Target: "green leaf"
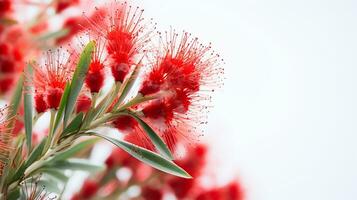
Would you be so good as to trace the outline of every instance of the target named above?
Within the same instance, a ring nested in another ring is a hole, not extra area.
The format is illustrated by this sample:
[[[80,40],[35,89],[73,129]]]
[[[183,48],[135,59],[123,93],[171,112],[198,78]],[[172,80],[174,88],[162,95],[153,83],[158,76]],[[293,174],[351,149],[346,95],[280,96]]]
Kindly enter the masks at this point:
[[[82,159],[77,159],[74,158],[63,161],[59,161],[55,162],[48,166],[45,167],[52,167],[58,169],[64,169],[75,170],[92,172],[96,172],[104,169],[105,168],[101,165],[94,164],[89,161],[90,160]]]
[[[22,96],[23,87],[24,79],[23,75],[21,75],[18,80],[16,87],[16,88],[12,97],[11,102],[11,112],[9,116],[10,117],[16,116],[21,100]]]
[[[72,113],[78,96],[81,90],[91,61],[92,53],[95,47],[95,42],[91,40],[84,49],[80,57],[80,59],[76,68],[71,82],[70,91],[68,98],[67,104],[65,109],[64,120],[64,126],[66,126],[68,119],[69,121],[70,116]]]
[[[20,189],[21,188],[17,187],[9,193],[7,197],[9,199],[19,199],[20,195]]]
[[[112,143],[125,151],[137,159],[157,169],[170,174],[184,178],[192,178],[186,171],[181,168],[171,161],[166,159],[158,154],[138,146],[124,141],[119,140],[103,135],[97,133],[93,133],[93,135],[95,135],[104,139]]]
[[[80,128],[81,127],[84,114],[82,112],[78,114],[65,129],[62,134],[64,136],[70,133],[72,133],[78,131]]]
[[[70,85],[68,82],[65,87],[64,92],[61,99],[59,108],[57,112],[56,118],[54,124],[53,129],[54,133],[58,127],[59,124],[63,116],[63,113],[67,103],[70,90]]]
[[[94,144],[99,140],[95,138],[93,139],[89,139],[81,142],[75,145],[69,149],[54,156],[51,160],[51,162],[56,161],[66,160],[67,159],[74,156],[83,150],[89,147]]]
[[[31,84],[25,84],[24,87],[24,121],[26,137],[26,142],[29,152],[31,152],[32,146],[32,133],[33,113],[33,105],[32,88]],[[31,66],[30,62],[27,66],[25,79],[25,83],[31,83],[33,74],[32,64]]]
[[[33,163],[41,157],[43,151],[47,138],[44,138],[38,146],[37,144],[37,146],[34,150],[30,155],[26,162],[26,167],[30,166]]]
[[[135,114],[131,112],[127,113],[134,118],[140,125],[147,134],[156,148],[157,151],[163,156],[168,159],[173,160],[173,157],[169,149],[165,143],[163,141],[150,126]]]
[[[27,167],[28,167],[32,164],[37,160],[39,159],[42,154],[42,152],[46,142],[46,138],[44,138],[41,142],[32,152],[26,161],[26,162],[21,165],[16,172],[12,178],[10,182],[11,183],[17,180],[24,175],[24,173]]]

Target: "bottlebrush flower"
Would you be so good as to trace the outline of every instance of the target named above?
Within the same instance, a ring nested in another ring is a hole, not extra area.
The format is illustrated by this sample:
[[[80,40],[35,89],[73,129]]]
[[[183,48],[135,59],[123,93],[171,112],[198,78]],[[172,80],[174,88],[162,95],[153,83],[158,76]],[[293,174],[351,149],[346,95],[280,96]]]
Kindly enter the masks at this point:
[[[12,139],[12,129],[14,117],[9,116],[10,108],[11,107],[5,107],[0,109],[0,158],[1,156],[0,163],[0,175],[2,175],[3,169],[6,165],[8,161],[9,155],[12,149],[11,145]]]
[[[182,103],[184,110],[190,105],[190,97],[197,92],[204,89],[214,90],[220,83],[223,69],[219,67],[220,63],[219,55],[215,54],[211,49],[211,45],[205,46],[200,44],[197,38],[193,38],[189,33],[185,32],[182,33],[181,37],[175,32],[166,33],[167,42],[161,39],[162,51],[155,57],[156,61],[153,62],[152,70],[145,78],[139,92],[144,95],[148,95],[162,91],[168,91],[177,96]]]
[[[22,52],[13,45],[10,43],[4,42],[0,42],[0,93],[5,93],[9,91],[12,87],[16,79],[18,74],[21,70],[23,66],[23,59]]]
[[[143,187],[141,192],[141,196],[146,200],[161,200],[163,197],[163,191],[159,189],[153,187],[147,186],[145,187]]]
[[[222,187],[214,188],[213,188],[207,191],[203,191],[194,199],[197,200],[242,200],[244,199],[244,195],[243,190],[238,182],[232,182]]]
[[[95,195],[98,191],[100,189],[98,183],[96,181],[88,179],[87,178],[84,182],[80,191],[71,197],[71,200],[85,200],[89,199]]]
[[[172,149],[177,141],[190,141],[196,132],[189,130],[198,125],[195,125],[205,123],[202,119],[210,99],[210,93],[220,86],[222,79],[223,70],[220,66],[221,60],[217,54],[212,51],[210,45],[206,46],[199,43],[197,38],[193,38],[189,33],[183,32],[181,36],[173,31],[169,33],[166,33],[166,40],[160,39],[162,46],[162,51],[155,56],[155,60],[152,65],[152,69],[145,77],[140,88],[139,92],[144,95],[160,94],[161,99],[152,101],[142,107],[142,112],[146,118],[154,124],[158,124],[162,137],[168,142],[168,146]]]
[[[11,11],[12,5],[11,1],[9,0],[1,0],[0,3],[0,17],[4,15],[6,13],[10,11]]]
[[[67,29],[68,33],[67,34],[63,36],[58,38],[56,41],[57,44],[62,44],[69,41],[75,36],[87,30],[88,26],[90,25],[89,22],[90,21],[94,20],[105,14],[106,11],[102,9],[96,9],[89,17],[80,15],[81,16],[76,16],[70,17],[66,19],[65,20],[62,26],[63,29]]]
[[[142,17],[143,11],[137,7],[133,8],[125,2],[123,3],[114,2],[114,3],[103,9],[107,10],[107,14],[103,14],[96,18],[88,18],[89,24],[89,31],[106,39],[106,47],[109,58],[109,64],[113,76],[116,82],[122,82],[131,69],[131,66],[137,64],[136,60],[137,56],[141,54],[146,44],[149,40],[150,31],[145,31],[146,27],[143,21],[145,19]]]
[[[79,4],[80,1],[78,0],[59,0],[57,3],[56,8],[55,8],[57,13],[59,13],[72,6],[74,6],[78,4]]]
[[[29,33],[25,31],[23,27],[19,25],[14,25],[10,26],[6,26],[4,29],[4,32],[0,34],[0,94],[3,94],[11,90],[16,82],[25,65],[25,60],[29,57],[35,55],[37,51],[36,46],[31,39]]]
[[[79,96],[77,102],[76,107],[76,111],[77,113],[82,112],[86,112],[90,109],[92,102],[91,98],[86,95],[83,94]]]
[[[96,42],[96,46],[94,50],[92,58],[87,75],[86,76],[85,82],[91,93],[98,93],[100,90],[104,85],[105,78],[106,60],[106,55],[105,55],[103,43],[100,38],[96,38],[95,40]]]
[[[66,84],[70,80],[73,73],[74,63],[69,59],[70,57],[69,52],[64,52],[61,48],[56,50],[50,50],[44,55],[46,58],[42,63],[34,65],[34,75],[33,82],[35,90],[35,95],[34,95],[36,111],[40,113],[45,111],[48,109],[58,109],[59,104]]]

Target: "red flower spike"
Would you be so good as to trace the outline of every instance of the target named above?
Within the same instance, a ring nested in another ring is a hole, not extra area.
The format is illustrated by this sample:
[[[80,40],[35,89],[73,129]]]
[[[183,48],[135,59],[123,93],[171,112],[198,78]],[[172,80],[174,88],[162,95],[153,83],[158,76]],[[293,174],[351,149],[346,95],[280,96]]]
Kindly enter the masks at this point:
[[[64,43],[71,39],[73,36],[82,31],[83,31],[83,26],[82,28],[81,24],[85,24],[85,20],[84,18],[80,16],[81,17],[73,17],[66,19],[63,25],[63,28],[68,30],[69,31],[67,35],[64,36],[57,39],[56,43],[59,44]]]
[[[105,77],[105,68],[106,68],[105,64],[106,58],[104,55],[104,46],[100,38],[96,38],[95,41],[96,41],[96,45],[95,49],[93,53],[93,57],[89,67],[88,73],[87,73],[85,81],[86,85],[89,89],[91,93],[98,93],[103,86],[104,85]]]
[[[174,113],[172,106],[169,101],[161,100],[156,100],[147,105],[142,111],[146,118],[156,120],[161,119],[165,122],[169,122],[173,119]]]
[[[142,188],[141,195],[145,200],[161,200],[163,197],[163,191],[160,190],[149,186],[146,186]]]
[[[204,192],[199,195],[194,199],[196,200],[227,200],[224,197],[224,196],[223,192],[219,189],[212,189],[212,190]]]
[[[133,118],[129,116],[121,116],[117,118],[112,122],[115,128],[119,129],[117,130],[128,132],[133,131],[138,124],[136,120]]]
[[[205,46],[199,43],[197,38],[192,38],[190,34],[184,31],[181,37],[175,32],[171,32],[166,34],[166,41],[161,41],[163,51],[156,56],[152,71],[146,76],[139,92],[145,95],[153,94],[161,90],[165,91],[169,91],[181,100],[181,105],[186,111],[191,104],[192,95],[193,96],[202,89],[212,91],[214,87],[218,87],[221,81],[219,76],[223,73],[223,69],[219,67],[220,61],[218,55],[215,55],[210,46]],[[180,107],[179,102],[176,102],[176,107]]]
[[[44,95],[42,94],[37,94],[37,96],[36,94],[34,98],[35,104],[35,108],[37,112],[37,113],[41,113],[45,112],[48,108],[48,106],[44,98]]]
[[[56,13],[60,13],[66,9],[72,6],[74,6],[78,4],[79,4],[79,0],[59,0],[56,6]]]
[[[194,179],[184,179],[175,177],[175,178],[172,179],[168,181],[168,185],[169,185],[176,196],[177,198],[182,199],[186,197],[190,194],[190,192],[194,186],[196,182],[196,180]]]
[[[146,118],[150,120],[156,120],[161,119],[165,126],[160,127],[161,132],[160,134],[165,140],[172,150],[177,142],[186,142],[198,136],[196,132],[190,130],[190,128],[196,128],[198,124],[204,124],[203,118],[208,107],[206,104],[210,102],[210,96],[209,92],[214,91],[215,88],[220,86],[222,80],[221,77],[223,69],[219,67],[221,61],[218,56],[212,51],[210,46],[205,46],[199,43],[197,38],[192,38],[190,34],[185,32],[180,36],[174,32],[166,33],[165,42],[161,37],[162,51],[157,54],[152,66],[152,71],[146,75],[139,91],[142,95],[151,95],[155,93],[162,96],[160,101],[154,101],[147,104],[142,107],[142,111]]]
[[[45,62],[39,65],[37,64],[34,65],[34,78],[33,82],[35,89],[35,104],[37,112],[42,112],[48,108],[51,109],[58,109],[58,108],[66,83],[70,80],[73,73],[74,63],[69,60],[70,56],[68,52],[63,52],[60,48],[54,52],[52,51],[47,51]]]
[[[238,182],[231,182],[225,187],[226,189],[226,199],[229,200],[243,200],[244,196],[243,190],[241,186]]]
[[[94,196],[97,192],[99,189],[98,183],[94,181],[87,179],[83,184],[83,185],[80,191],[80,194],[83,199],[87,199]]]
[[[104,14],[95,19],[88,19],[90,27],[90,31],[106,39],[106,47],[109,57],[109,64],[113,76],[116,82],[122,82],[131,69],[131,66],[136,64],[136,57],[141,54],[149,39],[151,31],[145,32],[146,27],[143,22],[143,10],[139,10],[139,8],[133,8],[125,2],[123,3],[115,2],[106,8],[109,14]]]
[[[8,92],[12,87],[15,82],[18,75],[22,70],[23,62],[23,58],[22,53],[18,48],[17,50],[18,47],[16,43],[15,44],[6,41],[6,38],[2,38],[5,40],[2,43],[0,40],[0,94]]]
[[[3,93],[4,93],[10,90],[14,82],[14,78],[12,77],[0,77],[0,94]]]
[[[130,156],[129,154],[118,148],[114,148],[110,156],[106,159],[105,163],[108,168],[110,169],[114,167],[124,166],[125,167],[129,167],[134,169],[139,163],[136,159]]]
[[[1,0],[0,3],[0,18],[2,15],[3,17],[5,13],[11,11],[12,7],[11,1],[9,0]]]
[[[76,113],[82,112],[86,112],[90,109],[92,102],[91,98],[86,95],[80,95],[78,98],[76,106]]]

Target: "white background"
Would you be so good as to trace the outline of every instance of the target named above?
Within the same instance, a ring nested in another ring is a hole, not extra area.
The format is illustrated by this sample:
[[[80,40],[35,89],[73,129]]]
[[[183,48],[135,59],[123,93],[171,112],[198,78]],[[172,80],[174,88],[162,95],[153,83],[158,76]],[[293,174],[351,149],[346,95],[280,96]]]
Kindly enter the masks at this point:
[[[216,95],[215,107],[211,114],[205,138],[214,141],[213,151],[220,156],[217,162],[223,162],[229,170],[217,169],[217,173],[228,177],[234,171],[241,180],[246,190],[247,200],[357,200],[356,182],[357,178],[357,138],[356,134],[357,110],[356,80],[357,48],[357,1],[307,0],[294,1],[278,0],[238,0],[234,1],[182,0],[177,1],[159,0],[138,1],[135,3],[144,8],[147,17],[153,17],[159,24],[160,29],[167,29],[171,26],[190,31],[204,41],[211,42],[217,51],[221,52],[226,62],[225,66],[227,79],[224,89]]]

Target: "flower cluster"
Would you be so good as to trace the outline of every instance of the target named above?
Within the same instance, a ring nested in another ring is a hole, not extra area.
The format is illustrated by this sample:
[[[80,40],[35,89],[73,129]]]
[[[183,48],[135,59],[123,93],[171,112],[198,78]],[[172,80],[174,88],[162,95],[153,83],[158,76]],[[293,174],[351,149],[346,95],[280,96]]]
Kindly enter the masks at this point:
[[[131,186],[141,184],[141,199],[160,199],[169,192],[178,198],[197,199],[241,199],[241,188],[236,182],[220,187],[204,189],[199,180],[205,165],[206,145],[194,145],[200,135],[200,124],[206,124],[205,116],[210,105],[212,92],[221,86],[223,70],[221,57],[211,49],[211,44],[205,45],[186,31],[180,33],[175,30],[164,32],[157,31],[155,23],[144,18],[144,10],[130,5],[126,2],[113,2],[86,12],[75,16],[68,16],[66,10],[83,8],[84,3],[80,1],[57,0],[49,4],[43,3],[20,2],[24,5],[38,6],[39,11],[30,22],[22,22],[16,18],[17,6],[10,1],[0,1],[0,94],[10,98],[4,98],[11,106],[0,111],[0,173],[5,175],[0,177],[0,199],[19,199],[38,194],[43,198],[50,193],[61,195],[69,178],[68,172],[78,170],[94,172],[102,170],[101,166],[89,162],[82,152],[88,152],[99,137],[117,146],[105,163],[105,170],[96,181],[88,179],[73,199],[89,199],[95,196],[110,196],[122,194]],[[133,175],[126,182],[112,178],[115,173],[123,167],[129,169]],[[53,31],[50,12],[64,18],[61,29]],[[182,158],[178,159],[180,147],[186,147],[186,153]],[[34,130],[38,126],[43,126],[45,131]],[[157,172],[153,168],[167,173]]]

